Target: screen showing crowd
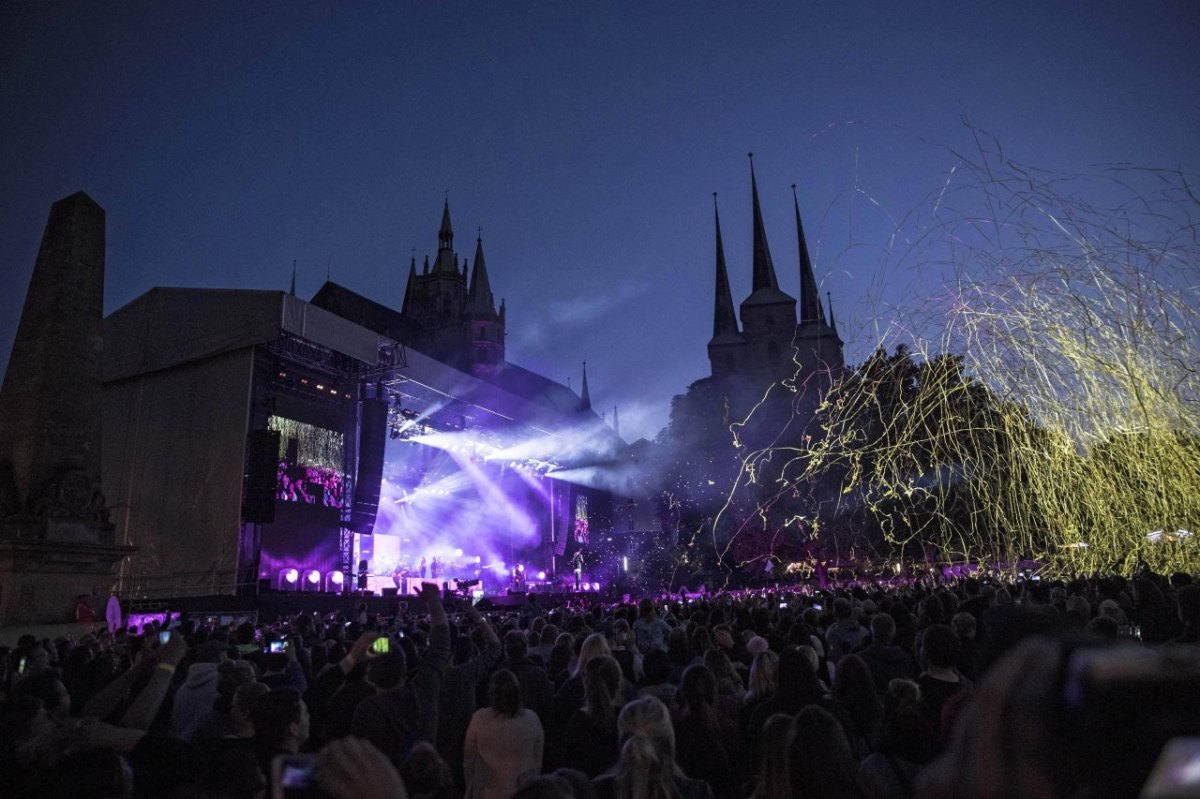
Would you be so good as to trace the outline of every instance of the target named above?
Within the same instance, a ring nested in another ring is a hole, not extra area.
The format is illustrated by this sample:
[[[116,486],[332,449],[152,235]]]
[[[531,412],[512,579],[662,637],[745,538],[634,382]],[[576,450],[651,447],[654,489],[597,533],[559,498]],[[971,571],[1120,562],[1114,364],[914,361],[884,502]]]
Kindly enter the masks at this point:
[[[268,427],[281,433],[280,449],[276,485],[276,497],[278,501],[294,502],[333,508],[345,507],[344,450],[344,437],[338,432],[281,417],[271,416]]]

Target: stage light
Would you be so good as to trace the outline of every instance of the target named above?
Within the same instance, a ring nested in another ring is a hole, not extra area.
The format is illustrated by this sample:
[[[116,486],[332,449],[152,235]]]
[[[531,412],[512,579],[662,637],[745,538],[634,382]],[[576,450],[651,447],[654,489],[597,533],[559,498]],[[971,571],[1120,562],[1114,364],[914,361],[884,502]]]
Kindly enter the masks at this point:
[[[519,573],[523,573],[525,571],[525,567],[523,563],[519,563],[516,567],[516,571]]]
[[[482,560],[480,556],[476,556],[474,559],[474,562],[476,565],[481,564],[481,560]]]
[[[456,549],[455,554],[456,557],[462,557],[463,555],[463,550],[461,549]]]
[[[285,580],[289,583],[293,583],[297,582],[299,575],[298,571],[293,568],[285,570],[284,575]]]
[[[539,571],[538,574],[538,580],[543,582],[546,578],[546,572],[544,571]]]
[[[622,556],[622,565],[623,571],[628,571],[628,560],[627,556]]]
[[[330,579],[333,584],[338,585],[342,585],[344,581],[344,574],[340,571],[333,571],[330,575]]]
[[[592,584],[594,590],[599,591],[601,586],[598,582]]]
[[[320,578],[321,576],[319,571],[314,569],[307,572],[307,579],[310,584],[316,584],[320,582]]]

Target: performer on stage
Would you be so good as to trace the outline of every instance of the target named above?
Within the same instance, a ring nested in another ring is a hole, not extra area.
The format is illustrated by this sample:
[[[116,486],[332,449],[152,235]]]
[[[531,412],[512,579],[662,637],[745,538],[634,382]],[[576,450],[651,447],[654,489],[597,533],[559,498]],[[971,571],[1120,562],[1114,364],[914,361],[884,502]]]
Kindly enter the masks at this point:
[[[575,583],[575,590],[580,591],[582,587],[582,573],[584,561],[584,554],[582,548],[575,551],[572,559]]]
[[[420,563],[420,575],[421,579],[425,579],[427,575],[428,564],[426,557],[422,556]]]

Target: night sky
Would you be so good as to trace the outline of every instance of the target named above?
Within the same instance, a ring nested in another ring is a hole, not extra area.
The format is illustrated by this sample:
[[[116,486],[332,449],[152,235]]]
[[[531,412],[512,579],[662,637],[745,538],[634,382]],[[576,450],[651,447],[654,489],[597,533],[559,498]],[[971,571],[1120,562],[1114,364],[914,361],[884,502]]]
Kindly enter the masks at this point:
[[[0,4],[0,372],[6,363],[49,205],[84,189],[108,211],[106,312],[158,285],[286,290],[296,260],[298,294],[311,298],[325,277],[398,308],[411,253],[433,256],[443,197],[448,190],[459,258],[470,257],[481,226],[493,291],[508,302],[508,359],[579,387],[580,362],[587,360],[592,401],[598,412],[619,404],[624,438],[652,437],[666,420],[669,398],[709,371],[705,345],[711,333],[713,268],[712,191],[718,191],[735,303],[749,293],[751,241],[748,150],[754,157],[769,240],[783,290],[799,293],[790,183],[796,183],[821,291],[831,291],[851,362],[873,348],[878,308],[919,302],[938,288],[910,275],[880,274],[894,221],[930,200],[975,138],[963,119],[995,136],[1009,158],[1057,172],[1076,173],[1114,162],[1200,171],[1200,2],[1007,2],[1000,3],[420,2],[340,5],[330,3],[26,2]]]

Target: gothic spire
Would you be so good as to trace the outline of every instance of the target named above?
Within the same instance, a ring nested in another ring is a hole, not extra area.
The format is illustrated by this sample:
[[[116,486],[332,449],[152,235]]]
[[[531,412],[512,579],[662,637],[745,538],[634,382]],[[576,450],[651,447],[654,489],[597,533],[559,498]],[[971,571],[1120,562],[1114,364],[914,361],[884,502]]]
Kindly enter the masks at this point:
[[[738,323],[734,308],[728,277],[716,198],[717,194],[713,192],[716,239],[716,274],[713,333],[714,338],[726,334],[738,334]]]
[[[591,403],[588,384],[586,368],[586,360],[583,364],[582,385],[581,396],[580,410],[585,411],[591,410]]]
[[[296,272],[297,270],[296,261],[294,258],[293,263],[293,268],[292,272],[290,290],[289,292],[291,296],[296,297]]]
[[[443,215],[439,232],[439,249],[452,249],[453,234],[448,205],[448,195],[444,202],[444,206]]]
[[[824,322],[824,315],[809,255],[799,210],[795,184],[792,184],[799,252],[800,290],[799,323]]]
[[[620,426],[618,412],[618,408],[615,404],[612,411],[614,411],[613,418],[613,430],[615,435],[619,438],[620,436]]]
[[[491,314],[496,314],[494,302],[486,267],[482,245],[482,240],[480,236],[477,240],[477,244],[471,276],[467,308],[476,313]]]
[[[752,290],[756,292],[762,289],[771,289],[778,290],[778,284],[765,233],[765,227],[763,223],[753,164],[753,154],[750,152],[752,185],[753,227],[753,285]]]
[[[417,278],[415,262],[415,255],[413,255],[410,261],[410,268],[406,284],[401,313],[406,314],[410,313],[413,293]]]

